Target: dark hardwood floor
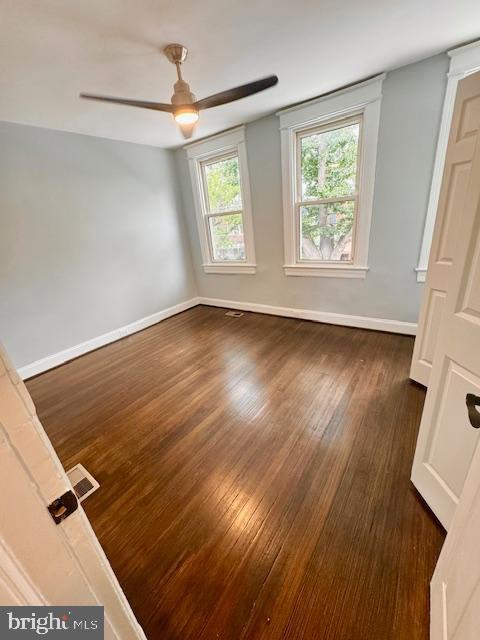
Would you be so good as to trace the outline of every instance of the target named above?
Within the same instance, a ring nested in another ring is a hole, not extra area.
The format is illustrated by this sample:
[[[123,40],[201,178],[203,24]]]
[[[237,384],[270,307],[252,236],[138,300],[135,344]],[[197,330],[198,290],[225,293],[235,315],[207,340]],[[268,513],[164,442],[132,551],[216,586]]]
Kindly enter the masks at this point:
[[[414,339],[409,337],[246,313],[242,318],[226,317],[222,309],[197,307],[139,333],[91,353],[27,382],[44,426],[66,468],[81,461],[102,485],[84,504],[85,509],[149,640],[281,640],[428,640],[428,584],[445,535],[410,483],[409,476],[425,392],[407,380]]]

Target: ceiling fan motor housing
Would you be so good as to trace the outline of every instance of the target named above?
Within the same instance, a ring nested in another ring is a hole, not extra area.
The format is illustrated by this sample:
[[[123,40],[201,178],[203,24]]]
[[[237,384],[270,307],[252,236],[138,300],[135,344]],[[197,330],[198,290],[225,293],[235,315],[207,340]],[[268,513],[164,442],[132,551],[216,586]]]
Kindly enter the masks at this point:
[[[174,92],[171,98],[171,103],[174,105],[188,105],[192,104],[196,101],[196,97],[190,90],[189,84],[182,79],[179,79],[174,85]]]

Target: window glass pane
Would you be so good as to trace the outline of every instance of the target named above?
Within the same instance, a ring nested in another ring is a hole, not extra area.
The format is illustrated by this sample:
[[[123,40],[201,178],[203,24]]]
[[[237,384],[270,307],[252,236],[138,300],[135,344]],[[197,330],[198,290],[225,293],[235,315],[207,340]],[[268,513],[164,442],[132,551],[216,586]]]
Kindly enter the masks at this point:
[[[355,206],[353,201],[304,206],[300,206],[301,238],[300,254],[302,259],[321,261],[352,261],[352,234]]]
[[[358,145],[360,125],[355,123],[330,130],[300,137],[301,169],[301,200],[320,199],[353,195],[355,191],[356,181]]]
[[[237,211],[242,209],[242,203],[239,172],[239,165],[238,156],[233,157],[204,165],[205,179],[207,192],[208,206],[209,213],[219,213],[231,211]]]
[[[210,230],[213,254],[214,261],[238,261],[245,260],[245,250],[242,213],[209,217],[209,226]]]

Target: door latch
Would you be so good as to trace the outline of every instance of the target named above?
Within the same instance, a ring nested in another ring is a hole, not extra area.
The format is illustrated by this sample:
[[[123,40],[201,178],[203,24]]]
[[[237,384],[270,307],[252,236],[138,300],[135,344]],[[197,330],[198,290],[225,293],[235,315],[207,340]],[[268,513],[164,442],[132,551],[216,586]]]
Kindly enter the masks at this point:
[[[466,405],[468,410],[468,414],[471,426],[477,429],[480,429],[480,414],[475,407],[480,407],[480,397],[470,393],[466,394]]]
[[[72,513],[78,509],[78,501],[76,496],[72,490],[69,490],[51,503],[48,507],[48,509],[55,523],[59,524]]]

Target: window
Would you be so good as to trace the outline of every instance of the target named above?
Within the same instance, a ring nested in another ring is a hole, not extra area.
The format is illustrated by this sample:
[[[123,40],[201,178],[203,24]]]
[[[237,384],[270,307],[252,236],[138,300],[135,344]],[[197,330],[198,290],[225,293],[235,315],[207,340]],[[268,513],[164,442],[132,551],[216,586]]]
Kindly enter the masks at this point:
[[[187,151],[189,158],[199,232],[201,241],[204,270],[208,273],[255,273],[253,235],[244,133],[243,127],[188,146]]]
[[[299,255],[301,260],[352,262],[354,253],[353,240],[357,198],[357,185],[359,144],[361,117],[355,119],[337,122],[323,127],[298,132],[296,142],[298,155],[297,170],[297,215],[299,219]]]
[[[245,261],[245,249],[243,227],[242,197],[241,193],[238,154],[203,162],[201,166],[205,197],[205,215],[208,221],[209,234],[212,260],[221,262],[238,261]]]
[[[382,77],[281,112],[283,183],[284,201],[285,257],[285,275],[365,278],[368,268],[368,249],[375,168]]]

